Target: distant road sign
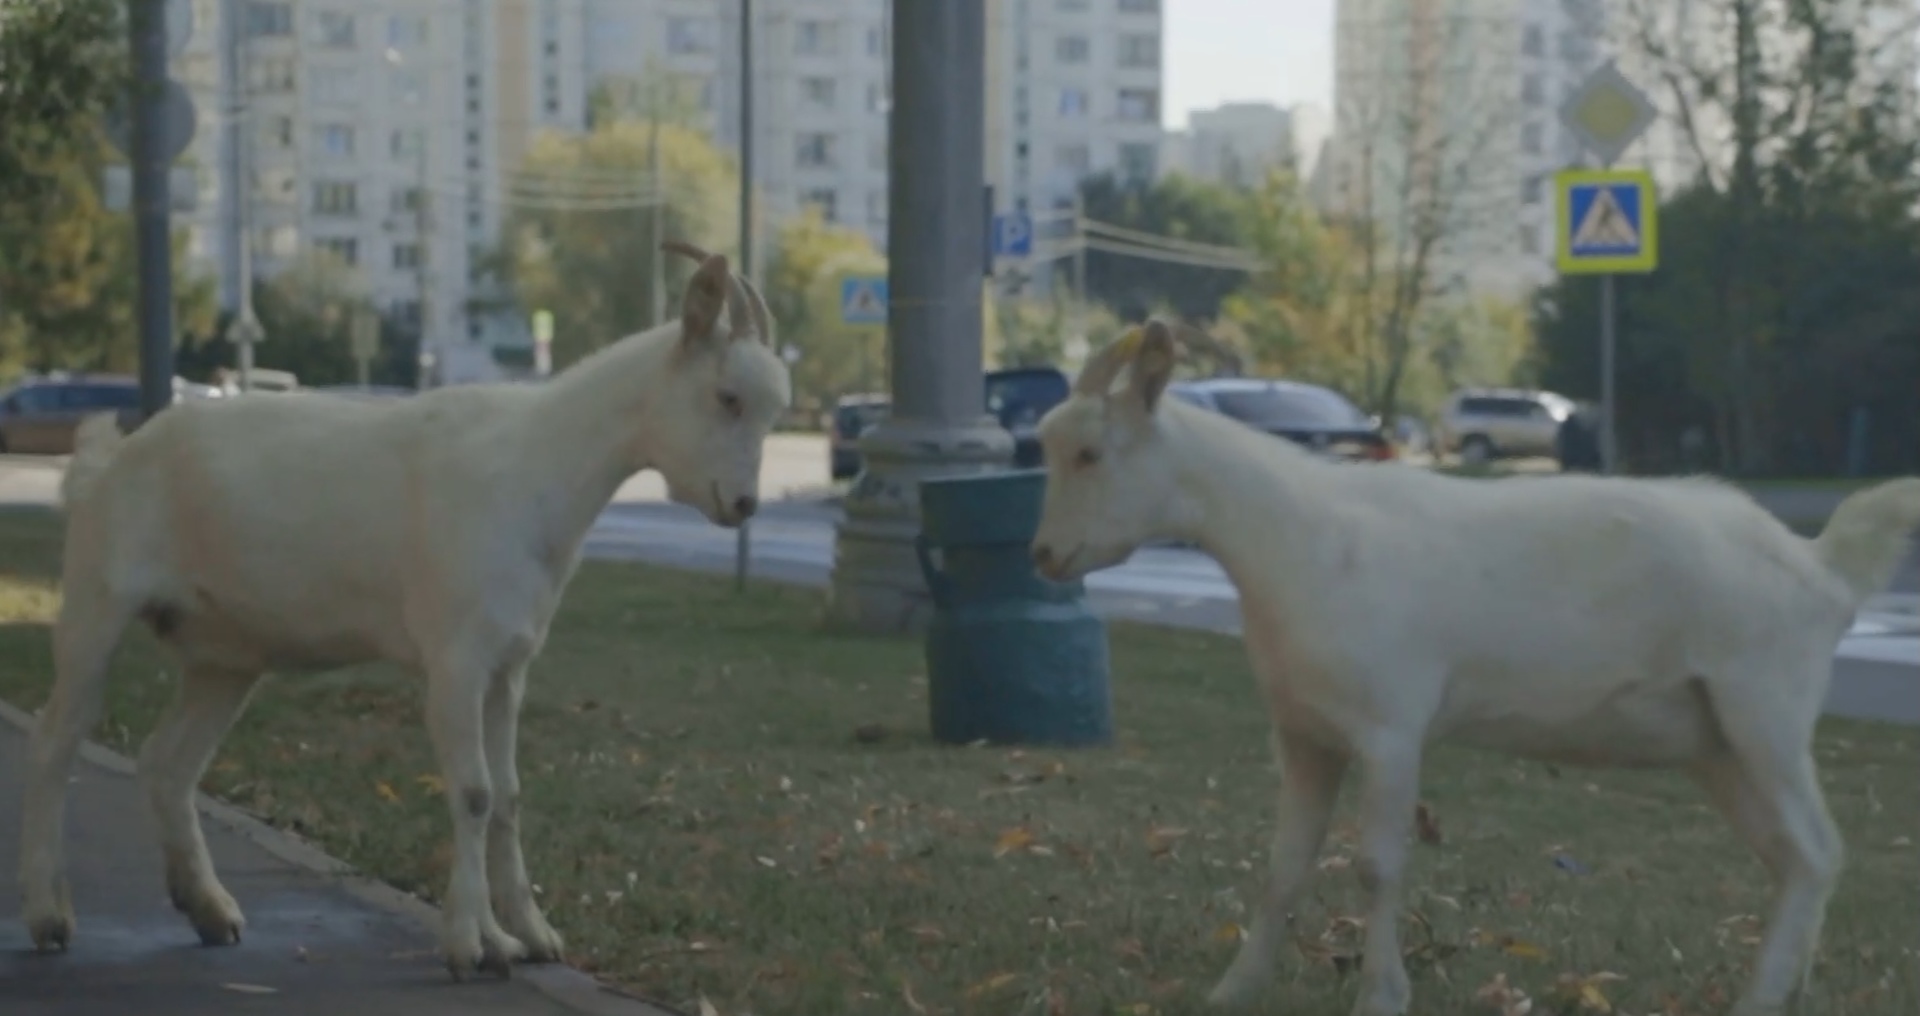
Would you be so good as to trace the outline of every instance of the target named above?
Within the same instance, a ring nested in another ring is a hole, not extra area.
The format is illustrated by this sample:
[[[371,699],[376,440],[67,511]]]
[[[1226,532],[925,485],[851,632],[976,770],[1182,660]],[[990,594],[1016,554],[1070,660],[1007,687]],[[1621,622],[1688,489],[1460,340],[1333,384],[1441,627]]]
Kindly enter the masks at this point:
[[[1569,97],[1560,110],[1560,118],[1573,134],[1606,165],[1612,164],[1641,136],[1657,117],[1657,111],[1648,97],[1609,61],[1590,74]]]
[[[888,281],[885,276],[855,276],[843,279],[841,290],[841,317],[844,324],[854,325],[887,323]]]
[[[1025,211],[1014,211],[997,215],[993,218],[993,253],[1000,257],[1029,257],[1032,251],[1033,229],[1031,217]]]
[[[1657,196],[1651,174],[1637,170],[1594,171],[1572,170],[1556,174],[1557,267],[1564,274],[1648,273],[1656,269],[1658,249],[1658,217]]]
[[[170,164],[186,151],[193,139],[196,131],[197,109],[187,89],[176,80],[168,79],[165,85],[161,118],[161,159]],[[120,100],[106,112],[104,128],[109,140],[124,158],[132,159],[131,122],[125,100]]]

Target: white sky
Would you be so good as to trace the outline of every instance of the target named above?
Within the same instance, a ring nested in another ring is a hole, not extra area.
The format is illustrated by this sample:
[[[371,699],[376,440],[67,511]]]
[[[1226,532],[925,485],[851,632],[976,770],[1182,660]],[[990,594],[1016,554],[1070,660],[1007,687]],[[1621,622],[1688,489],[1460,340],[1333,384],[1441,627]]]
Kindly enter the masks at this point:
[[[1162,0],[1165,25],[1165,126],[1183,128],[1190,110],[1210,108],[1226,101],[1265,100],[1285,106],[1304,101],[1330,111],[1332,104],[1333,9],[1337,0]]]

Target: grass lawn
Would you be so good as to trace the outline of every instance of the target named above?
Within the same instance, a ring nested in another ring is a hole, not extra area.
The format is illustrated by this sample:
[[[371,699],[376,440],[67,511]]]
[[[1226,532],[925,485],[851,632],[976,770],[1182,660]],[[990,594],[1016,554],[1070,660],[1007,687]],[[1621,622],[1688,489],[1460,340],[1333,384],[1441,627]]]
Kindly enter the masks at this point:
[[[585,565],[533,675],[522,731],[530,866],[575,961],[648,996],[687,1008],[702,994],[723,1014],[1189,1014],[1225,967],[1262,876],[1275,787],[1265,724],[1237,640],[1124,626],[1113,630],[1118,748],[1075,752],[936,747],[925,733],[926,686],[918,644],[819,634],[817,592],[760,586],[737,598],[724,581],[631,565]],[[1426,795],[1441,835],[1416,849],[1406,922],[1419,1013],[1500,1013],[1477,993],[1498,975],[1536,998],[1535,1014],[1580,1011],[1567,979],[1591,978],[1622,1014],[1721,1014],[1742,981],[1768,897],[1763,871],[1688,782],[1668,775],[1567,772],[1444,748],[1431,754]],[[367,872],[431,898],[443,887],[448,822],[421,725],[419,689],[390,670],[371,669],[266,685],[207,776],[206,789],[308,838]],[[1920,736],[1911,730],[1834,722],[1823,728],[1820,753],[1832,805],[1850,843],[1850,863],[1830,913],[1812,1013],[1852,1016],[1919,1012]],[[1266,1012],[1338,1013],[1350,1006],[1361,899],[1347,865],[1355,835],[1342,814]],[[45,698],[57,541],[48,517],[0,515],[0,695],[31,709]],[[171,685],[144,632],[121,653],[100,738],[124,750],[145,732]]]

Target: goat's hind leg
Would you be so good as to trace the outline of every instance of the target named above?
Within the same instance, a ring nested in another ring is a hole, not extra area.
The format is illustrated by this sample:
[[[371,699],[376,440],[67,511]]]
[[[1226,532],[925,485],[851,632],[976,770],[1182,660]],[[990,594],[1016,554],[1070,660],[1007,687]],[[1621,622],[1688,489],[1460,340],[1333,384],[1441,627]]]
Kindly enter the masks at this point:
[[[139,776],[149,796],[163,848],[168,891],[174,906],[189,918],[204,945],[237,944],[245,922],[239,906],[219,882],[207,850],[193,798],[196,787],[222,739],[244,707],[259,675],[189,667],[182,676],[173,704],[143,746],[139,760]]]
[[[508,931],[525,944],[529,962],[557,962],[562,958],[563,941],[543,915],[533,895],[520,842],[520,784],[516,756],[518,715],[524,699],[526,672],[523,664],[496,676],[487,692],[484,711],[486,760],[494,792],[487,836],[488,879],[496,913]]]
[[[77,747],[99,720],[109,663],[138,606],[116,596],[100,582],[69,580],[53,632],[54,685],[31,735],[23,811],[20,879],[23,896],[22,916],[36,948],[42,951],[64,950],[71,940],[75,923],[65,871],[63,846],[67,785]]]
[[[1713,696],[1713,705],[1739,771],[1738,783],[1729,783],[1728,801],[1737,809],[1733,817],[1777,879],[1776,895],[1749,985],[1735,1006],[1734,1016],[1776,1016],[1809,980],[1826,908],[1844,862],[1844,845],[1825,805],[1812,752],[1812,728],[1820,705],[1810,689],[1805,702],[1789,699],[1789,688],[1821,689],[1825,683],[1783,678],[1778,695],[1753,695],[1749,686]]]

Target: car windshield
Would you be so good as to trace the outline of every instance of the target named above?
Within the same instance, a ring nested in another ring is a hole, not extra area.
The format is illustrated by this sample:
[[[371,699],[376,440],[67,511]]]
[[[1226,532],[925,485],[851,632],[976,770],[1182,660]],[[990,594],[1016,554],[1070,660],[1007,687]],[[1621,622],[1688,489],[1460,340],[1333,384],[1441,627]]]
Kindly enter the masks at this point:
[[[887,403],[870,403],[866,404],[841,405],[836,412],[836,428],[844,437],[856,437],[868,427],[876,423],[887,415],[890,407]]]
[[[1332,391],[1317,388],[1272,386],[1264,389],[1225,389],[1213,393],[1214,400],[1223,414],[1253,426],[1281,428],[1294,427],[1367,427],[1370,421],[1357,407]]]

